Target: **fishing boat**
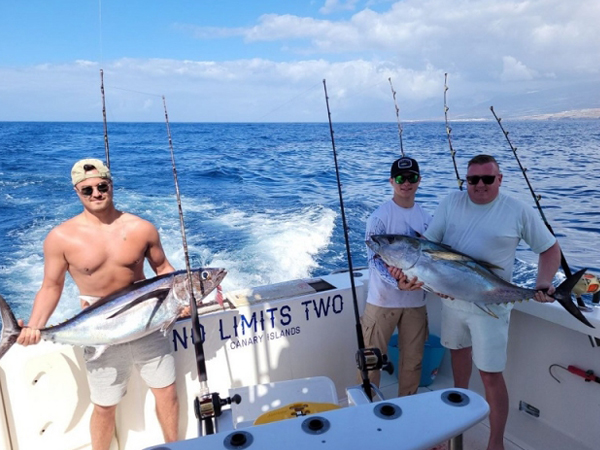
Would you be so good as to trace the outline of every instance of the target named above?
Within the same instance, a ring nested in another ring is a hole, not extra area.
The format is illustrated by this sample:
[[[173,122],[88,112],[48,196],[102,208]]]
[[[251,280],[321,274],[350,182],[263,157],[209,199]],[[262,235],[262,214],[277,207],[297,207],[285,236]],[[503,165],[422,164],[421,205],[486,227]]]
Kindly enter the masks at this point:
[[[311,416],[329,424],[331,431],[318,435],[318,442],[337,448],[358,448],[365,438],[360,430],[370,430],[369,442],[376,442],[378,432],[385,442],[391,432],[420,437],[417,441],[399,441],[398,448],[428,448],[466,431],[463,438],[466,449],[485,448],[489,429],[486,419],[488,408],[479,376],[474,369],[470,390],[453,389],[448,353],[432,371],[423,375],[434,381],[413,397],[396,399],[397,385],[394,375],[383,373],[380,394],[371,405],[357,386],[355,318],[350,277],[347,271],[316,278],[296,280],[224,293],[226,309],[209,300],[199,311],[210,391],[234,400],[217,420],[216,434],[200,437],[193,404],[199,388],[189,319],[180,320],[170,333],[177,363],[177,384],[180,403],[180,442],[162,445],[162,435],[154,411],[153,397],[135,370],[128,386],[128,392],[118,408],[114,449],[156,448],[178,450],[197,448],[280,448],[283,438],[298,442],[298,448],[312,448],[301,425]],[[600,432],[594,425],[600,412],[599,386],[590,372],[585,379],[572,368],[600,372],[595,338],[600,338],[600,310],[585,313],[595,329],[582,325],[558,305],[523,302],[514,308],[511,324],[506,377],[510,398],[510,413],[505,437],[506,449],[560,449],[589,450],[597,448]],[[0,446],[4,449],[89,449],[89,418],[92,411],[81,348],[44,342],[32,347],[14,346],[0,361]],[[256,426],[254,421],[287,405],[299,402],[303,404],[326,403],[342,408]],[[433,294],[427,299],[431,334],[440,334],[440,300]],[[359,309],[364,308],[368,279],[366,269],[353,270]],[[391,425],[389,420],[373,419],[373,412],[381,404],[400,410],[402,419]],[[468,401],[465,407],[448,406],[443,397],[452,394]],[[257,445],[232,446],[237,445],[248,439]]]
[[[210,392],[218,394],[225,403],[214,434],[201,437],[193,403],[200,393],[190,319],[180,320],[169,333],[177,363],[177,383],[180,405],[179,443],[162,444],[162,435],[154,410],[154,398],[134,370],[127,393],[117,410],[117,424],[113,450],[216,448],[280,448],[286,440],[304,448],[315,448],[315,436],[321,446],[349,449],[397,440],[399,449],[427,449],[462,434],[466,449],[486,448],[489,431],[483,385],[475,369],[468,391],[453,388],[449,353],[423,375],[431,380],[414,397],[397,399],[396,377],[384,372],[380,392],[372,404],[357,386],[358,380],[355,356],[357,348],[356,325],[351,279],[355,282],[359,313],[364,306],[368,285],[367,270],[361,269],[224,292],[226,309],[212,301],[200,307],[200,320]],[[585,327],[557,305],[522,302],[513,310],[505,375],[510,399],[510,410],[505,437],[505,449],[555,449],[592,450],[600,440],[600,431],[593,425],[600,412],[598,397],[600,364],[597,355],[600,338],[600,314],[597,309],[584,313],[595,328]],[[0,361],[0,448],[12,450],[43,448],[72,450],[90,448],[89,421],[92,410],[81,348],[44,342],[32,347],[14,346]],[[439,336],[441,309],[439,297],[427,294],[430,334]],[[288,404],[311,405],[308,411],[300,407],[295,418],[254,425],[277,415]],[[329,405],[315,414],[309,414],[315,403]],[[305,423],[318,430],[310,436],[303,427]],[[385,407],[388,417],[373,416]]]

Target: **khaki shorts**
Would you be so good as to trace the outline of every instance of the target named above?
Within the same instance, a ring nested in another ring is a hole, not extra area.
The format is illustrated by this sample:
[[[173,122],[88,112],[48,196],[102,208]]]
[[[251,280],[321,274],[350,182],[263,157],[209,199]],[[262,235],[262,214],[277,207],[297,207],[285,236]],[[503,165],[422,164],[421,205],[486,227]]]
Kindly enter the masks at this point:
[[[424,346],[428,336],[428,322],[426,306],[411,308],[386,308],[367,303],[361,321],[362,330],[366,348],[374,347],[379,348],[382,353],[387,354],[389,341],[395,329],[398,329],[398,347],[401,351],[399,361],[391,361],[394,366],[398,367],[398,396],[414,395],[419,387],[424,350]],[[368,375],[371,382],[378,386],[380,382],[380,371],[369,371]]]
[[[102,406],[110,406],[118,404],[127,391],[127,386],[133,364],[137,367],[141,376],[150,388],[162,388],[170,385],[175,382],[175,364],[170,342],[161,332],[158,331],[134,341],[108,347],[100,357],[92,361],[87,361],[95,352],[94,347],[85,347],[84,352],[92,403]]]
[[[505,369],[507,358],[507,349],[510,313],[510,309],[500,315],[496,318],[481,311],[457,309],[443,305],[442,310],[441,343],[445,347],[453,350],[472,347],[472,356],[476,367],[480,370],[487,372],[501,372]]]

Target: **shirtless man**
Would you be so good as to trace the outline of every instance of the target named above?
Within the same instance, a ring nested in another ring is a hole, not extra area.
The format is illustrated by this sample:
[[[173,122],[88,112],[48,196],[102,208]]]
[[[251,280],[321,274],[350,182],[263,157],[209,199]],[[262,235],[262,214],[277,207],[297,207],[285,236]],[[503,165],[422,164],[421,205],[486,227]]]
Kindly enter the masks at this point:
[[[74,165],[71,172],[72,184],[83,206],[83,212],[51,230],[44,243],[44,276],[42,285],[35,298],[29,322],[16,341],[23,345],[37,344],[40,340],[39,329],[44,327],[59,302],[67,272],[71,275],[80,292],[81,304],[84,309],[96,300],[145,277],[143,270],[144,260],[148,260],[155,273],[159,275],[174,271],[163,250],[157,229],[150,222],[116,209],[113,202],[113,187],[110,171],[99,159],[83,159]],[[159,331],[133,342],[111,346],[97,359],[88,361],[93,352],[92,348],[84,349],[92,402],[94,406],[90,426],[92,446],[94,450],[109,449],[115,430],[115,415],[117,405],[125,393],[132,366],[136,365],[155,397],[157,415],[166,442],[177,441],[179,407],[175,383],[175,369],[170,341]]]

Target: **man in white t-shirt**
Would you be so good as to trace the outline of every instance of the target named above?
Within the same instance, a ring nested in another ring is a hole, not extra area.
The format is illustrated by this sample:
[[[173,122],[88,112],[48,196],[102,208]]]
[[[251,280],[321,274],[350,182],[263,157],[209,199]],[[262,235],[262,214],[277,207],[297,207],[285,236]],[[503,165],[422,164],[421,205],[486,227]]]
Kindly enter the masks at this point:
[[[469,161],[467,175],[467,191],[454,192],[440,202],[430,226],[424,234],[426,239],[448,245],[455,250],[499,267],[493,271],[504,280],[511,281],[514,267],[516,248],[521,240],[525,241],[535,253],[539,254],[536,289],[548,288],[548,295],[539,290],[533,299],[542,302],[550,302],[554,300],[550,295],[555,291],[551,283],[560,263],[560,246],[534,209],[519,201],[499,192],[502,177],[497,161],[490,155],[478,155]],[[505,367],[511,305],[490,305],[497,318],[487,314],[472,303],[457,299],[442,298],[442,345],[450,349],[455,387],[468,388],[473,362],[480,372],[485,389],[486,398],[490,406],[490,435],[487,450],[502,450],[504,431],[508,414],[508,393],[502,373]]]
[[[362,328],[366,348],[376,347],[385,353],[394,329],[398,328],[398,346],[401,350],[398,371],[399,380],[398,395],[402,396],[416,394],[419,385],[424,346],[428,336],[427,314],[424,293],[421,289],[422,284],[402,276],[397,280],[391,276],[385,263],[367,247],[370,278],[366,307],[361,319]],[[393,197],[377,208],[368,219],[366,230],[366,241],[371,235],[382,234],[405,234],[424,233],[432,217],[415,202],[415,196],[421,180],[419,166],[416,160],[406,157],[393,161],[389,181],[393,189]],[[371,382],[379,387],[380,371],[371,371],[368,376]]]

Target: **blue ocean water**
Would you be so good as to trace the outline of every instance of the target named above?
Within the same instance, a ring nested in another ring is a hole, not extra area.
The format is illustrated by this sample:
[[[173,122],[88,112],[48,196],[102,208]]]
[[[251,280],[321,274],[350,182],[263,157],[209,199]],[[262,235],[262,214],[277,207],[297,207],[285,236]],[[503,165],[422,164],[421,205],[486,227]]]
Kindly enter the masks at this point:
[[[322,275],[348,266],[328,123],[294,124],[238,123],[174,124],[171,129],[192,265],[224,266],[230,272],[223,284],[224,291],[304,277]],[[50,229],[81,211],[81,205],[71,187],[69,173],[73,162],[84,157],[104,158],[103,124],[99,123],[0,123],[0,291],[19,317],[28,318],[34,296],[43,278],[43,240]],[[544,213],[557,235],[570,266],[574,269],[585,267],[600,275],[599,239],[600,125],[597,120],[504,121],[536,193],[541,195]],[[185,266],[166,126],[160,123],[109,123],[110,152],[117,207],[148,219],[158,227],[168,257],[177,269]],[[365,266],[364,229],[367,217],[375,207],[392,195],[387,179],[391,162],[400,155],[397,123],[334,123],[335,139],[354,267]],[[432,213],[440,199],[457,187],[443,122],[404,123],[403,143],[406,153],[420,160],[423,178],[417,199]],[[536,207],[515,159],[496,122],[452,122],[452,136],[460,174],[465,176],[467,160],[478,153],[489,153],[497,157],[504,175],[502,190]],[[514,282],[531,286],[538,258],[525,248],[519,250]],[[62,300],[50,323],[55,323],[79,311],[76,288],[68,277]]]

